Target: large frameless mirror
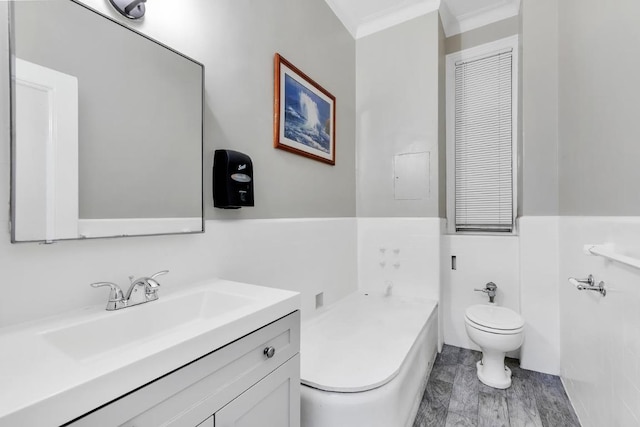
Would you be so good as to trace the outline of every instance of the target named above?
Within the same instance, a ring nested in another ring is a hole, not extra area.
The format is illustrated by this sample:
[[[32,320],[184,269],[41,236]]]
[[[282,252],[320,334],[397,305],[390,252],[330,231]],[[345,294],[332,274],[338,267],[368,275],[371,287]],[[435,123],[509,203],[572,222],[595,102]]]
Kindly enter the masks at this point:
[[[12,241],[51,241],[67,239],[200,232],[204,231],[202,182],[203,106],[203,65],[73,0],[12,1],[10,23],[12,78]]]

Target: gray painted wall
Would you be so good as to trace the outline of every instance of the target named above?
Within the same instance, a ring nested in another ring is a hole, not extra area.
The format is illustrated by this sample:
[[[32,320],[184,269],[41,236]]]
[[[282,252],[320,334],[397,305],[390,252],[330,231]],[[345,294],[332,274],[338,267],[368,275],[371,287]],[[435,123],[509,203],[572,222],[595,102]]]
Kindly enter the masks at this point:
[[[523,135],[523,107],[524,89],[523,75],[524,65],[523,39],[524,39],[522,31],[523,25],[523,2],[521,4],[518,17],[518,26],[519,46],[518,65],[519,75],[517,89],[519,96],[517,106],[517,127],[516,131],[517,145],[517,176],[516,187],[517,191],[516,210],[516,218],[523,216],[523,201],[524,197],[523,184],[523,157],[522,153],[524,152],[523,143],[524,138]]]
[[[323,0],[286,0],[264,1],[234,0],[215,1],[201,0],[197,6],[210,18],[198,23],[193,33],[207,40],[206,49],[196,56],[204,61],[207,68],[207,120],[205,132],[207,143],[205,162],[207,218],[355,217],[355,41]],[[336,165],[332,166],[273,148],[273,56],[276,51],[336,97]],[[213,149],[230,148],[246,153],[253,158],[255,181],[255,207],[232,212],[211,208],[210,177]]]
[[[596,0],[566,0],[559,3],[559,138],[560,215],[640,215],[640,201],[638,186],[640,171],[638,164],[640,157],[638,102],[640,95],[640,58],[636,50],[640,42],[640,26],[637,21],[640,14],[640,2],[633,0],[611,0],[605,4]]]
[[[487,43],[517,34],[519,29],[519,18],[515,16],[488,25],[446,38],[445,43],[445,52],[448,54]]]
[[[439,216],[445,219],[447,215],[446,168],[447,159],[446,140],[446,39],[441,19],[438,19],[438,37],[439,41],[438,46],[438,83],[439,87],[438,96],[438,123],[439,131],[438,135],[439,141],[438,147],[439,181]]]
[[[357,139],[357,172],[358,198],[357,213],[359,217],[439,217],[438,175],[439,102],[439,17],[436,11],[369,36],[357,40],[356,58]],[[413,200],[394,200],[394,156],[400,153],[430,152],[430,194],[425,194],[423,199]]]
[[[273,0],[269,2],[245,0],[187,0],[177,9],[173,3],[159,2],[147,8],[147,14],[142,22],[130,22],[115,13],[106,0],[83,0],[86,4],[131,26],[204,64],[206,69],[204,182],[206,217],[212,219],[284,218],[303,217],[353,217],[355,211],[355,41],[323,0]],[[336,97],[336,166],[331,166],[273,148],[273,57],[277,51]],[[255,207],[231,211],[225,211],[213,208],[211,189],[211,173],[214,149],[232,149],[246,153],[253,158],[255,179]],[[5,31],[6,26],[2,23],[0,31]]]
[[[522,60],[521,68],[522,86],[521,93],[522,109],[521,122],[522,138],[521,191],[522,215],[530,216],[537,215],[558,215],[558,71],[558,2],[554,0],[524,0],[521,6],[522,26],[521,30]]]

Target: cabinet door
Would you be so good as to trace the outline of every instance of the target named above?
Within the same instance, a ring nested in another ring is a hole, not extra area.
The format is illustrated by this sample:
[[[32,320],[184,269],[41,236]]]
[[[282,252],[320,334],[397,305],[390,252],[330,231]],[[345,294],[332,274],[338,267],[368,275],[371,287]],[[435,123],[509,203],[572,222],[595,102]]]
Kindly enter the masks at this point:
[[[284,364],[243,393],[220,410],[215,415],[215,427],[300,427],[300,366],[299,355],[296,355]]]

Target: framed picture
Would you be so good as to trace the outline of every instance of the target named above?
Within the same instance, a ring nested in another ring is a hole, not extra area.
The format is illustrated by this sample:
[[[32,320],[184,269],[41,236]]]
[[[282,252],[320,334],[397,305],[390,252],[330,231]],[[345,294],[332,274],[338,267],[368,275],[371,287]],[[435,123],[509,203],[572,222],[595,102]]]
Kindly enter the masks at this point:
[[[335,97],[277,53],[275,59],[274,94],[274,147],[295,153],[316,160],[330,164],[335,166]]]

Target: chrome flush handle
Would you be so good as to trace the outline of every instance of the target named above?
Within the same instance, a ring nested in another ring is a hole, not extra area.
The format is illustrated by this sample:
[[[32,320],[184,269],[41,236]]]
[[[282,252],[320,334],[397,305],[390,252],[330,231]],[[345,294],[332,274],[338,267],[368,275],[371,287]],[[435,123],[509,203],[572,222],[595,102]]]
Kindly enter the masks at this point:
[[[488,282],[485,286],[485,288],[479,289],[474,289],[474,291],[477,291],[487,293],[489,297],[490,303],[494,303],[494,301],[496,294],[497,290],[497,286],[496,284],[492,282]]]

